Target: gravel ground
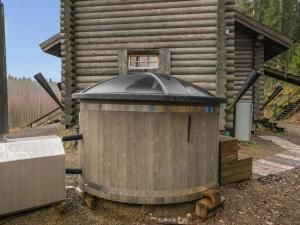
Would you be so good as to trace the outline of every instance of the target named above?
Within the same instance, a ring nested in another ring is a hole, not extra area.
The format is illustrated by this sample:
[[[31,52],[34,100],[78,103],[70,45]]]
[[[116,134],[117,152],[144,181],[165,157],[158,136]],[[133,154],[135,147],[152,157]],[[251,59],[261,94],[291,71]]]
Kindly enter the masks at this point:
[[[168,206],[139,206],[114,203],[103,200],[98,200],[96,210],[89,210],[74,189],[68,189],[65,210],[62,214],[53,206],[1,219],[0,224],[15,225],[27,225],[46,224],[52,225],[56,224],[61,225],[77,224],[124,225],[131,224],[135,225],[146,224],[157,224],[150,218],[163,218],[161,217],[174,218],[181,217],[186,218],[190,216],[189,220],[191,225],[202,224],[216,225],[231,224],[241,225],[254,224],[278,225],[280,224],[295,225],[300,224],[300,167],[277,175],[273,175],[257,180],[253,179],[223,187],[221,187],[221,193],[227,199],[225,205],[224,209],[219,211],[216,216],[204,222],[199,221],[194,215],[195,202],[184,204]],[[242,158],[252,156],[257,159],[266,157],[284,150],[270,142],[262,140],[257,137],[253,137],[252,144],[241,144],[240,157]],[[78,166],[78,156],[73,147],[68,146],[67,155],[67,166]],[[68,176],[66,178],[66,185],[77,186],[77,181],[76,176]],[[299,137],[287,137],[289,141],[299,144]]]

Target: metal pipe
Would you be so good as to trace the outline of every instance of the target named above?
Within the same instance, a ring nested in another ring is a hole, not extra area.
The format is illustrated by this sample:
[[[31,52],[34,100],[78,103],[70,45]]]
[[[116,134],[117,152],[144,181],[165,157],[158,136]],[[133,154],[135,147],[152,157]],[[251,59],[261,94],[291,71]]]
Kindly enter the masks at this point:
[[[249,89],[255,82],[259,77],[262,74],[260,73],[262,72],[253,70],[248,77],[238,94],[235,99],[231,106],[230,105],[229,112],[236,104],[245,94]]]
[[[83,135],[81,134],[76,134],[78,135],[63,136],[62,139],[63,142],[70,141],[74,141],[83,139]]]
[[[280,84],[278,85],[277,86],[273,92],[268,98],[264,104],[261,108],[260,110],[262,110],[276,97],[283,89],[281,85]]]
[[[63,106],[57,97],[44,77],[41,73],[39,73],[34,76],[34,77],[37,81],[43,88],[48,94],[59,106],[63,111],[64,109],[64,107]]]
[[[65,173],[68,174],[81,175],[82,173],[82,169],[78,168],[66,168]]]
[[[4,134],[8,132],[9,128],[8,123],[8,107],[7,88],[7,83],[6,52],[5,32],[4,11],[4,6],[2,2],[0,1],[0,141],[4,141]]]

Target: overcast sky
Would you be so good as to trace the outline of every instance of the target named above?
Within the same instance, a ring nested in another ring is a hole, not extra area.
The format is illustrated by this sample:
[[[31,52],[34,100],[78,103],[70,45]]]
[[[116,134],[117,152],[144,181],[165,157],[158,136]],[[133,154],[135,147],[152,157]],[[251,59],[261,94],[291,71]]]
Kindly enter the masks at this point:
[[[46,78],[51,78],[55,81],[60,81],[60,59],[42,52],[39,46],[39,44],[55,34],[59,32],[59,8],[60,0],[2,0],[5,6],[6,37],[7,59],[8,74],[19,77],[31,77],[37,73],[42,72]]]

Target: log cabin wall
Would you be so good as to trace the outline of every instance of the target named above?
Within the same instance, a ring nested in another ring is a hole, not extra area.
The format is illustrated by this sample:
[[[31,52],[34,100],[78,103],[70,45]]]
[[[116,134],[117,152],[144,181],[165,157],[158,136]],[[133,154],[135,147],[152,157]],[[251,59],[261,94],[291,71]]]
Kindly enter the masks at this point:
[[[237,95],[239,91],[242,87],[244,83],[247,79],[251,71],[253,70],[254,66],[254,46],[256,38],[255,35],[254,35],[250,33],[246,30],[242,28],[238,28],[240,29],[236,29],[235,36],[235,67],[234,90],[234,96],[238,96]],[[242,100],[253,100],[253,87],[251,87],[248,91],[242,98]]]
[[[255,34],[244,28],[242,26],[236,25],[235,40],[235,58],[234,63],[235,67],[234,88],[234,96],[236,96],[246,80],[253,69],[260,70],[263,74],[264,56],[264,50],[263,37],[259,35]],[[242,100],[249,100],[253,102],[254,111],[253,116],[256,121],[263,119],[263,113],[260,109],[264,103],[264,74],[256,82],[254,86],[250,88],[246,94],[242,98]]]
[[[62,74],[63,89],[62,94],[64,103],[66,107],[64,119],[66,125],[78,124],[78,109],[75,103],[71,101],[71,94],[82,90],[96,83],[107,79],[120,73],[120,69],[124,70],[124,66],[120,65],[120,57],[127,52],[123,50],[138,49],[167,49],[170,55],[169,71],[171,75],[194,83],[206,89],[212,93],[232,99],[232,92],[226,91],[227,85],[232,86],[234,72],[233,68],[234,40],[234,0],[170,0],[166,1],[156,0],[69,0],[61,0],[62,13],[61,17]],[[221,130],[225,124],[225,105],[221,114]],[[232,120],[229,115],[228,119],[230,127]],[[217,44],[221,39],[221,45]]]
[[[74,25],[74,0],[61,0],[61,30],[60,34],[61,50],[61,57],[62,67],[61,71],[62,81],[62,89],[61,93],[62,99],[62,103],[64,106],[64,112],[62,116],[63,121],[66,126],[72,126],[76,117],[76,102],[72,100],[72,95],[76,90],[76,73],[75,69],[76,63],[75,51],[74,32],[75,34]]]
[[[254,121],[261,121],[264,117],[264,111],[260,109],[264,104],[265,100],[264,99],[264,86],[265,82],[264,69],[264,61],[265,63],[264,54],[264,36],[260,35],[258,35],[255,41],[254,46],[254,68],[255,70],[259,70],[262,74],[255,83],[253,89],[253,93],[254,111],[253,115]]]
[[[227,79],[226,87],[226,91],[225,96],[227,100],[227,103],[226,108],[231,107],[229,106],[233,103],[234,93],[234,80],[235,70],[234,66],[235,54],[235,24],[234,20],[235,6],[235,0],[225,0],[225,15],[226,37],[226,81]],[[231,112],[227,111],[226,116],[225,124],[225,128],[231,130],[233,127],[233,114],[231,110]]]

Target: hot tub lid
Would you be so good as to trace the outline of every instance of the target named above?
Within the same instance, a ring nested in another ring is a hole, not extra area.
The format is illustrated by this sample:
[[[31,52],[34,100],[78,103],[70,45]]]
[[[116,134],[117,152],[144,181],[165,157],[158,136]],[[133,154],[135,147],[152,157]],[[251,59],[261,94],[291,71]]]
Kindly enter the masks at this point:
[[[175,102],[198,103],[209,103],[207,104],[225,103],[225,98],[217,97],[204,89],[198,86],[172,76],[155,73],[143,73],[139,74],[135,74],[118,76],[113,78],[96,84],[79,93],[75,93],[72,97],[75,99],[121,100],[153,101]]]

